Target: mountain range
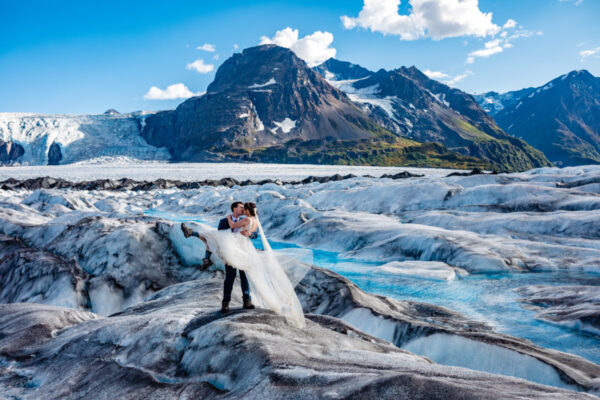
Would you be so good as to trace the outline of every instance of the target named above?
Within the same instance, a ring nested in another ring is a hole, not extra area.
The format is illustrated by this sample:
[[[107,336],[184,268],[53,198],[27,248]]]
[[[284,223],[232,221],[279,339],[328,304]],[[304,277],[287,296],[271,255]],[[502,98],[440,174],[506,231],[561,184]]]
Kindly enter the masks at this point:
[[[5,113],[0,115],[0,164],[60,164],[105,157],[120,157],[182,161],[238,161],[471,168],[478,167],[502,171],[524,170],[551,165],[550,161],[563,165],[600,162],[598,114],[600,93],[598,80],[586,71],[572,72],[541,87],[500,94],[494,92],[472,95],[431,79],[415,67],[373,71],[352,63],[331,59],[312,69],[289,49],[273,45],[261,45],[236,53],[221,65],[205,94],[184,100],[175,110],[121,114],[112,109],[101,115],[64,116]]]
[[[550,161],[559,166],[567,166],[600,163],[600,78],[594,76],[584,69],[563,75],[539,87],[525,89],[500,95],[490,92],[477,97],[482,106],[493,104],[498,105],[488,109],[500,126],[507,132],[526,141],[544,153]],[[493,103],[495,98],[498,103]]]
[[[310,68],[290,50],[273,45],[264,45],[247,49],[224,62],[217,72],[205,95],[187,100],[174,110],[158,113],[147,118],[142,135],[151,145],[167,147],[176,161],[199,161],[229,159],[276,162],[301,162],[436,166],[449,165],[459,166],[479,162],[497,170],[523,170],[550,164],[542,154],[520,140],[505,134],[470,95],[431,80],[414,67],[374,73],[360,66],[331,59],[314,69]]]
[[[544,155],[523,141],[503,132],[492,118],[482,109],[471,95],[431,79],[415,67],[403,67],[390,71],[382,69],[376,72],[372,72],[351,63],[331,59],[316,68],[332,85],[341,89],[373,119],[380,125],[400,136],[423,142],[433,142],[441,144],[456,152],[486,160],[500,170],[522,170],[549,165]]]

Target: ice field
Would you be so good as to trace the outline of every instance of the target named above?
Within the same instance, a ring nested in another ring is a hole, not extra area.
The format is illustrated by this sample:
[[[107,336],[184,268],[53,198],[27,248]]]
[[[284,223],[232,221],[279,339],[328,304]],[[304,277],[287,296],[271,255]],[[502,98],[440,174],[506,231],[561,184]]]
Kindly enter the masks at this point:
[[[600,298],[600,167],[548,168],[513,174],[450,176],[448,170],[355,167],[285,166],[258,164],[114,164],[61,166],[43,170],[39,167],[0,168],[0,178],[29,178],[46,174],[74,181],[111,178],[202,180],[219,178],[300,180],[310,175],[355,174],[356,178],[324,183],[204,187],[189,190],[169,189],[142,191],[84,191],[64,189],[0,190],[0,231],[3,235],[4,260],[0,272],[3,282],[10,282],[0,292],[0,303],[28,302],[66,307],[104,317],[147,307],[165,296],[183,296],[203,275],[191,267],[203,257],[203,247],[200,241],[183,239],[178,223],[215,225],[233,200],[256,202],[268,239],[281,257],[321,267],[344,276],[368,294],[352,294],[352,303],[337,304],[340,300],[337,287],[341,283],[310,273],[294,281],[306,313],[335,317],[354,328],[441,364],[522,378],[542,384],[597,393],[600,385]],[[11,249],[36,255],[46,267],[41,270],[23,257],[10,262]],[[425,176],[394,180],[377,176],[407,170]],[[218,299],[220,277],[211,296]],[[387,298],[400,302],[384,306]],[[576,381],[564,380],[565,374]]]

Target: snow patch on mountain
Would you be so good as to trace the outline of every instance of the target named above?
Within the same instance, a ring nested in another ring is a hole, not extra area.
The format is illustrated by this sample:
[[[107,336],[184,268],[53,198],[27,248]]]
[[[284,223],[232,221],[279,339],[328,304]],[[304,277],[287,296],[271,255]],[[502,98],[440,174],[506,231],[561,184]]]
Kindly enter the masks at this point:
[[[277,83],[275,79],[273,77],[266,82],[261,84],[254,84],[249,86],[250,89],[252,89],[264,87],[272,85]]]
[[[294,129],[296,125],[296,121],[286,117],[285,119],[280,122],[274,121],[273,122],[278,128],[282,130],[283,133],[288,133],[293,129]]]
[[[365,77],[366,78],[343,80],[327,80],[331,85],[346,93],[346,94],[354,103],[368,104],[383,109],[391,119],[396,120],[394,112],[394,103],[399,99],[394,96],[379,97],[377,93],[380,91],[378,84],[362,88],[355,88],[354,83],[369,78]]]

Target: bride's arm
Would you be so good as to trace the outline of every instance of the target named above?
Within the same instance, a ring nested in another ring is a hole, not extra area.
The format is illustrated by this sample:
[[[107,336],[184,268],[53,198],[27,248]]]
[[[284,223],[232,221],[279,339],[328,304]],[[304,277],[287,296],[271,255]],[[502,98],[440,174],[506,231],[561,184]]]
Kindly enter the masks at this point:
[[[245,236],[250,237],[256,232],[258,227],[256,223],[253,223],[252,229],[251,230],[247,230],[247,229],[240,232],[241,234]],[[246,218],[249,219],[251,218]]]
[[[236,222],[233,221],[230,214],[229,216],[228,214],[227,218],[230,228],[233,229],[241,227],[246,225],[249,223],[249,219],[248,218],[244,218]]]

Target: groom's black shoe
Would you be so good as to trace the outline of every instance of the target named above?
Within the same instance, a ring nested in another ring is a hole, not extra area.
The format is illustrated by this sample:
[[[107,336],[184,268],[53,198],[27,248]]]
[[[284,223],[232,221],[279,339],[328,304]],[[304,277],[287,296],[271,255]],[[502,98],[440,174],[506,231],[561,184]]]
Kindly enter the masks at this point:
[[[193,235],[193,231],[183,223],[181,223],[181,229],[184,234],[185,237],[187,238]]]
[[[229,312],[229,301],[222,301],[222,304],[221,313],[224,314]]]
[[[255,307],[252,303],[250,299],[244,299],[243,304],[243,308],[246,309],[255,309]]]

